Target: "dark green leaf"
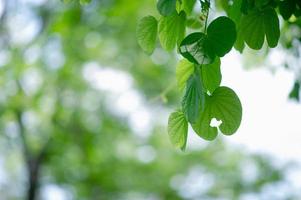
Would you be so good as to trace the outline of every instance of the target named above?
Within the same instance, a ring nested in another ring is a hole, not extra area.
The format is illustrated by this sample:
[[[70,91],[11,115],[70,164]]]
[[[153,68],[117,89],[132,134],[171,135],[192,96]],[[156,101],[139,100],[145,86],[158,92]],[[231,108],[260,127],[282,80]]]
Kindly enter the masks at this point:
[[[200,111],[204,109],[205,96],[201,82],[200,77],[195,74],[192,74],[187,82],[185,94],[182,101],[182,108],[187,120],[191,123],[195,122],[198,117],[199,117]]]
[[[185,151],[187,139],[188,126],[188,122],[187,122],[183,113],[184,112],[177,111],[172,113],[171,113],[168,120],[168,133],[170,140],[174,147],[179,148]]]
[[[296,2],[292,0],[286,0],[284,1],[280,1],[279,4],[279,11],[283,18],[283,19],[288,20],[295,11],[296,9]]]
[[[257,50],[262,48],[264,41],[265,35],[267,40],[269,47],[273,48],[273,47],[277,46],[280,35],[279,20],[277,15],[274,9],[273,9],[269,7],[261,11],[257,10],[254,10],[247,15],[243,16],[242,18],[240,30],[244,38],[244,40],[248,45],[250,48],[255,49]]]
[[[157,8],[160,14],[164,16],[169,16],[173,14],[175,11],[176,13],[176,0],[159,0],[157,4]]]
[[[208,39],[207,39],[210,44],[210,46],[213,50],[217,56],[222,57],[227,53],[230,51],[233,46],[236,39],[236,29],[235,24],[230,18],[223,16],[222,17],[218,17],[218,18],[211,22],[207,29]]]
[[[189,35],[183,40],[180,46],[179,50],[183,57],[196,64],[208,64],[213,62],[215,56],[210,47],[206,41],[206,35],[200,32],[196,32]]]
[[[142,18],[139,23],[137,29],[137,34],[138,42],[140,46],[146,53],[151,54],[152,54],[155,48],[157,35],[157,28],[158,24],[156,19],[152,16],[149,16]]]

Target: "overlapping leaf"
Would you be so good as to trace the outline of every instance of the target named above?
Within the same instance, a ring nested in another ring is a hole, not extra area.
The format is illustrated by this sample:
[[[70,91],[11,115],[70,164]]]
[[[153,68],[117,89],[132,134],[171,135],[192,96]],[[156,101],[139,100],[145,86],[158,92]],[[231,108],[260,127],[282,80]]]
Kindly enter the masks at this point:
[[[242,17],[241,24],[239,34],[241,34],[242,35],[238,37],[243,37],[245,42],[247,43],[250,48],[255,49],[257,50],[262,48],[264,42],[264,38],[266,37],[268,45],[272,48],[277,46],[278,42],[280,36],[279,21],[276,11],[272,8],[268,7],[263,10],[259,10],[255,9]]]
[[[219,87],[222,79],[222,76],[220,68],[220,58],[216,57],[214,62],[212,64],[204,65],[201,68],[202,79],[204,87],[204,88],[212,94],[215,90],[215,89]]]
[[[190,61],[196,64],[209,64],[213,62],[216,55],[217,56],[222,57],[231,50],[232,46],[233,46],[236,39],[236,31],[235,24],[230,18],[226,17],[219,17],[213,21],[208,27],[207,36],[203,33],[193,33],[187,36],[182,42],[180,46],[180,52],[182,56],[186,58]]]
[[[195,122],[197,118],[198,118],[200,113],[204,108],[205,99],[205,95],[203,91],[203,87],[199,76],[195,74],[192,74],[187,82],[185,94],[182,101],[182,108],[187,120],[191,123]]]

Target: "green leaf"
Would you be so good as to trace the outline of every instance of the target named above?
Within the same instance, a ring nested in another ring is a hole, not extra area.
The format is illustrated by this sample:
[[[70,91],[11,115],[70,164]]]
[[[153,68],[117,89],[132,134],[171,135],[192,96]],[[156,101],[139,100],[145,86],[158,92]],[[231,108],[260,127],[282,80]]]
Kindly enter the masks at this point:
[[[168,133],[170,140],[174,147],[179,148],[185,151],[187,139],[188,126],[188,122],[187,122],[183,113],[183,112],[178,111],[170,114],[168,121]]]
[[[195,17],[191,17],[187,19],[186,24],[187,27],[193,29],[198,29],[202,27],[203,25],[201,20]]]
[[[289,96],[290,99],[295,99],[293,100],[299,101],[300,99],[300,84],[297,80],[294,84],[293,88],[290,93]]]
[[[173,14],[176,10],[176,0],[159,0],[157,3],[157,8],[160,14],[164,16],[169,16]]]
[[[215,139],[218,133],[218,131],[216,127],[211,127],[210,124],[213,117],[214,119],[214,117],[211,112],[211,108],[209,102],[208,103],[209,97],[210,96],[206,96],[205,107],[203,112],[201,113],[200,113],[199,117],[196,121],[196,122],[191,124],[194,131],[202,138],[210,141]]]
[[[162,46],[165,50],[170,51],[174,49],[177,43],[181,42],[185,34],[185,27],[186,15],[184,11],[183,11],[179,14],[176,13],[176,11],[173,15],[166,17],[162,17],[159,22],[159,30],[158,28],[159,35],[159,39]]]
[[[280,38],[280,32],[279,21],[278,16],[275,10],[271,8],[267,8],[263,14],[264,24],[265,31],[266,37],[269,47],[271,47],[272,48],[277,46],[279,38]]]
[[[271,0],[255,0],[255,5],[257,8],[261,8],[267,5],[270,1]]]
[[[225,87],[218,87],[211,96],[206,96],[206,100],[204,112],[200,113],[199,117],[196,122],[192,124],[192,127],[197,134],[204,139],[209,140],[213,140],[217,135],[217,128],[209,126],[213,118],[223,121],[219,128],[222,133],[226,135],[231,135],[236,132],[240,125],[242,117],[242,108],[241,103],[238,97],[232,89]]]
[[[156,45],[157,31],[158,22],[157,21],[153,16],[149,16],[142,18],[138,24],[137,31],[137,35],[138,43],[140,46],[146,53],[151,54],[152,54],[154,50]]]
[[[193,74],[194,70],[194,64],[185,59],[182,59],[178,64],[176,70],[176,74],[177,84],[180,91],[183,91],[186,85],[186,83],[190,76]]]
[[[182,108],[187,120],[191,123],[195,122],[198,117],[199,117],[200,111],[204,109],[205,96],[203,90],[203,89],[199,75],[194,74],[192,75],[191,75],[187,83],[186,88],[185,94],[182,101]]]
[[[182,42],[179,50],[183,57],[187,58],[190,61],[196,64],[202,65],[203,64],[209,64],[213,62],[216,55],[220,57],[224,56],[224,55],[230,51],[233,46],[236,39],[236,31],[235,24],[230,18],[226,17],[220,17],[216,19],[208,26],[207,35],[199,32],[193,33],[187,36]]]
[[[206,41],[206,35],[200,32],[196,32],[189,35],[181,42],[179,50],[183,57],[196,64],[209,64],[213,62],[215,56],[211,49],[211,48]]]
[[[183,10],[184,8],[185,13],[189,14],[188,15],[192,13],[194,6],[196,2],[196,0],[182,0]]]
[[[208,39],[207,39],[210,44],[210,46],[213,50],[217,56],[222,57],[227,53],[230,51],[234,44],[236,39],[236,29],[235,24],[230,18],[223,16],[219,17],[210,23],[207,30]]]
[[[229,16],[235,23],[236,24],[238,25],[240,21],[242,13],[241,12],[242,0],[235,0],[231,6],[229,12]]]
[[[203,81],[204,88],[212,94],[215,90],[215,89],[219,87],[221,82],[222,76],[220,68],[221,61],[220,63],[220,58],[217,57],[213,63],[211,64],[201,66],[202,81]]]
[[[268,7],[262,11],[256,10],[251,11],[253,12],[249,12],[249,14],[242,17],[241,26],[241,33],[244,37],[244,41],[247,43],[250,48],[257,50],[262,48],[264,41],[265,35],[267,40],[269,47],[273,48],[273,47],[277,46],[280,35],[279,20],[277,14],[274,9]]]
[[[291,0],[286,0],[284,1],[280,1],[279,4],[279,11],[283,18],[283,19],[288,20],[295,11],[296,9],[296,2]]]
[[[212,112],[214,117],[218,120],[222,120],[222,124],[219,127],[222,133],[226,135],[230,135],[236,132],[240,125],[242,117],[242,106],[240,101],[238,97],[233,90],[227,87],[218,87],[214,92],[212,96],[210,97],[211,111]]]

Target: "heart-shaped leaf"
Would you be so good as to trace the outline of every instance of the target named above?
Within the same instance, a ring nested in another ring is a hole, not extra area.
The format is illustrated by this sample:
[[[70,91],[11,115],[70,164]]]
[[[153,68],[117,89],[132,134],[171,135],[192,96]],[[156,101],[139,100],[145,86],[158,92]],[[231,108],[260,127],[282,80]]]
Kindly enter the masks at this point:
[[[234,44],[236,39],[236,29],[235,24],[230,18],[223,16],[219,17],[210,23],[207,30],[207,39],[210,44],[210,46],[213,50],[216,55],[220,57],[222,57],[227,53],[230,51]]]
[[[174,147],[179,148],[183,150],[185,150],[186,146],[187,138],[188,127],[188,123],[185,118],[184,114],[185,113],[178,111],[171,113],[168,120],[168,133],[170,140]]]
[[[158,30],[160,43],[165,50],[170,51],[174,49],[177,43],[180,43],[184,37],[185,33],[185,27],[186,15],[184,11],[183,11],[179,14],[176,13],[176,11],[173,15],[166,17],[162,17],[159,22],[159,26]]]
[[[236,132],[240,125],[242,117],[242,108],[241,103],[238,97],[232,89],[225,87],[218,87],[211,96],[207,96],[206,99],[205,107],[204,111],[200,113],[199,117],[196,121],[192,126],[195,132],[201,137],[207,140],[213,140],[217,135],[217,127],[211,127],[210,124],[212,119],[215,118],[222,121],[222,124],[218,127],[222,133],[226,135],[230,135]]]
[[[146,53],[151,54],[152,54],[155,48],[157,36],[157,26],[158,24],[156,19],[152,16],[149,16],[142,18],[139,23],[137,29],[137,37],[138,43],[140,46]]]

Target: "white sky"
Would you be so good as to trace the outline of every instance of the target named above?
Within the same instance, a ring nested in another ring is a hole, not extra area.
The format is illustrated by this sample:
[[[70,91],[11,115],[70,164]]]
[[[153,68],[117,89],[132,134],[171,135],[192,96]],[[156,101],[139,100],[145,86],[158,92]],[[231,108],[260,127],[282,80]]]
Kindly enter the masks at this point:
[[[228,86],[234,89],[240,98],[243,105],[243,118],[241,126],[237,133],[232,136],[226,138],[227,141],[244,146],[250,150],[269,153],[276,157],[286,160],[289,159],[296,160],[300,160],[301,156],[301,129],[300,125],[301,119],[301,105],[288,99],[288,95],[294,83],[294,74],[282,68],[277,69],[275,74],[272,74],[266,67],[249,70],[245,70],[241,65],[240,56],[234,52],[225,57],[222,61],[222,68],[223,80],[222,85]],[[281,62],[280,57],[273,57],[272,60]]]

